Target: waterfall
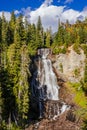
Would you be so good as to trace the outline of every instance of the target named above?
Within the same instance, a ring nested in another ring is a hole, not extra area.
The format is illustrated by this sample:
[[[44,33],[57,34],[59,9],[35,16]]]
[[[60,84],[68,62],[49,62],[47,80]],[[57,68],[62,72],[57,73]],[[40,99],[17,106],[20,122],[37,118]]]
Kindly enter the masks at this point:
[[[40,86],[39,84],[38,88],[42,89],[42,92],[44,92],[43,88],[44,89],[45,86],[46,93],[45,93],[47,97],[46,98],[50,100],[58,100],[59,99],[58,95],[58,91],[59,87],[57,84],[57,80],[55,75],[53,71],[52,64],[50,59],[47,59],[47,55],[49,54],[47,49],[43,54],[42,51],[43,53],[43,49],[39,51],[41,51],[42,60],[41,58],[42,62],[41,60],[42,64],[41,68],[40,66],[40,62],[39,65],[38,69],[39,67],[38,72]]]
[[[37,57],[35,62],[36,66],[36,70],[33,75],[31,84],[32,88],[32,98],[33,96],[34,100],[38,100],[36,102],[38,103],[38,107],[37,110],[39,107],[39,117],[43,117],[45,108],[44,107],[44,102],[47,102],[48,100],[47,106],[48,104],[48,106],[47,110],[46,110],[48,114],[48,118],[53,118],[59,115],[64,112],[67,108],[67,105],[66,104],[62,102],[60,106],[59,97],[59,88],[60,88],[57,83],[57,79],[55,73],[53,71],[52,64],[50,59],[48,59],[48,55],[50,55],[52,53],[50,49],[46,49],[46,48],[44,49],[38,49],[38,59]]]

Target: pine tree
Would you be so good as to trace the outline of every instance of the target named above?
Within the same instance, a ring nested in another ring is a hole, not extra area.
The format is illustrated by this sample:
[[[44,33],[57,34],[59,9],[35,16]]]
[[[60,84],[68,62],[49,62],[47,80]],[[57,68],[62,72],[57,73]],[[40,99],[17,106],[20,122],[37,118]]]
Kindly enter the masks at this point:
[[[7,45],[7,23],[3,12],[2,14],[2,43],[4,46],[5,48]]]
[[[23,44],[24,41],[25,43],[25,31],[23,21],[23,16],[21,14],[16,20],[15,30],[14,35],[14,43],[19,44],[19,46]]]
[[[14,10],[11,14],[11,19],[9,23],[12,30],[13,32],[15,28],[16,18],[14,12]]]
[[[11,14],[11,19],[9,23],[9,27],[11,31],[10,34],[11,32],[10,40],[12,44],[14,41],[14,33],[16,21],[16,16],[15,18],[14,10]]]
[[[1,49],[2,53],[2,58],[1,56],[3,66],[5,69],[7,62],[7,46],[8,48],[7,37],[8,37],[7,34],[7,23],[3,12],[2,14],[2,25],[1,32],[2,36],[1,34],[2,40],[2,51]]]
[[[30,77],[29,66],[30,61],[29,57],[29,53],[26,45],[23,45],[21,49],[21,64],[20,68],[21,72],[20,70],[19,86],[18,100],[19,100],[18,104],[19,110],[21,114],[22,119],[25,120],[29,117],[26,116],[28,116],[29,104],[29,85],[28,78]]]
[[[33,25],[29,25],[28,27],[27,40],[29,44],[33,47],[36,47],[36,28],[34,24]]]
[[[2,20],[0,16],[0,48],[1,46],[2,34],[1,35],[2,31]]]
[[[9,122],[9,118],[11,120],[10,114],[14,114],[13,113],[15,109],[14,108],[14,98],[13,94],[12,85],[11,78],[7,69],[3,69],[2,67],[1,73],[1,77],[3,78],[0,79],[1,87],[2,93],[1,91],[1,96],[3,100],[2,114],[3,120],[6,120],[4,121]]]
[[[3,118],[2,117],[2,113],[3,105],[2,92],[1,81],[0,82],[0,125],[1,123]],[[1,74],[1,68],[0,70],[0,76]]]
[[[43,44],[43,29],[40,16],[39,15],[37,23],[36,36],[36,46],[39,47],[43,46],[44,42]]]
[[[46,36],[46,47],[50,47],[52,43],[52,39],[51,32],[51,27],[48,31],[47,29]]]
[[[61,25],[59,22],[58,28],[58,32],[56,34],[54,41],[55,45],[60,46],[62,46],[64,43],[64,39],[65,31],[64,26],[61,22]]]
[[[37,23],[37,30],[41,33],[40,31],[42,30],[42,26],[41,17],[39,15]]]
[[[24,22],[25,34],[25,40],[26,44],[28,44],[30,40],[31,30],[31,24],[29,22],[28,24],[27,17],[24,18]]]

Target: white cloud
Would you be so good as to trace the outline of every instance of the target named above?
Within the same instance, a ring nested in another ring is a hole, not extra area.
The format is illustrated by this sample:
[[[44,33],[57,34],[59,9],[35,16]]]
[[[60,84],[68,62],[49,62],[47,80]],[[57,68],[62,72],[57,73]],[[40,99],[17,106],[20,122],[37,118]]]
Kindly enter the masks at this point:
[[[81,13],[80,11],[80,15],[83,16],[83,19],[87,17],[87,7],[85,7]]]
[[[66,0],[65,3],[65,4],[73,2],[73,0]]]
[[[58,6],[60,7],[51,5],[49,6],[44,6],[46,7],[42,6],[34,11],[31,11],[30,14],[30,22],[32,23],[36,23],[38,19],[38,16],[41,16],[43,27],[44,25],[45,29],[50,27],[51,25],[52,29],[52,30],[56,30],[58,22],[58,19],[63,12],[63,11],[65,7],[66,6]]]
[[[21,13],[28,17],[30,16],[31,8],[29,7],[25,8],[27,9],[23,8],[22,7]]]
[[[85,6],[83,10],[83,11],[87,11],[87,6]]]
[[[53,32],[57,31],[58,21],[59,17],[61,21],[64,22],[67,20],[70,20],[68,21],[72,24],[73,22],[74,24],[77,19],[81,20],[85,20],[84,19],[87,15],[87,7],[84,8],[83,11],[80,12],[75,10],[66,8],[66,6],[56,6],[51,4],[52,0],[50,0],[48,3],[48,0],[45,0],[45,1],[40,7],[35,10],[30,10],[29,6],[27,9],[24,9],[24,15],[27,16],[29,22],[30,21],[31,23],[35,23],[36,25],[38,18],[38,16],[41,16],[41,18],[43,26],[45,29],[50,27],[51,25]],[[23,12],[23,9],[22,10]]]
[[[16,10],[14,12],[15,16],[16,15],[20,14],[20,11]]]
[[[52,4],[53,0],[45,0],[43,4],[41,5],[44,6],[48,6]]]
[[[1,12],[0,13],[0,17],[2,17],[2,12],[4,12],[4,15],[7,21],[9,21],[11,16],[11,14],[12,13],[3,11]]]
[[[35,23],[36,25],[38,18],[38,16],[41,16],[42,23],[44,28],[46,29],[50,27],[51,25],[53,32],[57,31],[58,21],[59,17],[61,21],[64,22],[67,20],[69,20],[70,23],[75,23],[75,22],[77,19],[82,20],[86,19],[84,18],[87,17],[87,7],[86,7],[81,11],[77,11],[73,9],[66,8],[66,6],[58,6],[52,5],[53,0],[45,0],[43,4],[38,8],[34,10],[30,10],[32,9],[29,7],[25,9],[26,8],[22,8],[20,11],[16,10],[15,9],[15,14],[18,15],[19,13],[23,13],[24,17],[27,17],[28,21],[32,23]],[[7,20],[10,20],[10,16],[11,16],[10,12],[4,12],[5,16]],[[0,17],[2,14],[2,12],[0,12]]]
[[[78,11],[71,9],[69,9],[65,10],[61,15],[61,19],[60,17],[61,21],[65,22],[67,18],[71,24],[76,22],[76,20],[80,20],[83,21],[87,16],[87,7],[85,7],[82,11]]]
[[[80,12],[78,11],[76,11],[72,9],[67,9],[69,10],[65,10],[61,15],[61,19],[60,17],[61,21],[62,21],[64,22],[68,19],[70,23],[74,23],[77,19],[77,18],[80,14]]]

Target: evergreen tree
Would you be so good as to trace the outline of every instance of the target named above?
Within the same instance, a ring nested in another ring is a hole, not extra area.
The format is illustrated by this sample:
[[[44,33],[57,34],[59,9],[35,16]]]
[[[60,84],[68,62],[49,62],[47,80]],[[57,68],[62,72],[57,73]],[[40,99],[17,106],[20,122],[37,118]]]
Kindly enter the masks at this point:
[[[7,69],[2,69],[1,72],[1,77],[3,78],[0,79],[2,94],[3,104],[2,113],[3,111],[2,116],[4,121],[5,119],[5,121],[11,123],[8,121],[11,121],[12,114],[13,114],[15,109],[14,106],[14,99],[12,87],[12,82],[11,82],[9,73]]]
[[[55,40],[54,41],[56,45],[58,44],[60,46],[64,44],[64,40],[65,30],[63,24],[59,24],[58,31],[55,37]]]
[[[52,39],[51,32],[51,27],[48,31],[47,29],[46,38],[46,47],[50,47],[52,43]]]
[[[0,48],[1,46],[2,36],[1,32],[2,34],[2,20],[0,16]]]
[[[41,17],[39,15],[37,23],[37,29],[41,34],[42,26]]]
[[[23,21],[23,16],[21,14],[16,20],[16,22],[14,34],[14,41],[15,43],[21,45],[24,41],[25,43],[25,31]]]
[[[21,63],[20,50],[19,45],[18,45],[14,43],[15,44],[12,44],[9,46],[7,54],[8,58],[8,70],[10,75],[10,79],[13,85],[12,84],[13,94],[15,97],[16,102],[14,108],[15,106],[15,116],[14,114],[15,118],[16,120],[18,117],[18,111],[19,113],[18,109],[19,111],[18,106],[18,95],[17,97],[18,93],[18,88],[19,90],[18,86],[19,82],[20,75],[19,77],[20,69],[20,61]]]
[[[33,25],[29,25],[28,30],[28,42],[31,46],[35,48],[36,46],[37,48],[36,41],[36,28],[34,24]]]
[[[3,103],[2,95],[2,91],[1,80],[0,82],[0,124],[1,124],[3,117],[2,119],[2,115]],[[1,68],[0,70],[0,76],[1,74]]]
[[[18,106],[20,111],[19,111],[21,115],[20,115],[23,120],[23,121],[27,119],[28,117],[29,103],[29,84],[28,80],[30,76],[29,67],[30,60],[29,57],[29,53],[26,45],[23,45],[21,49],[21,63],[20,70],[21,68],[20,72],[19,85],[19,86],[18,101],[19,99]]]
[[[2,35],[2,43],[4,47],[4,49],[7,45],[7,23],[3,12],[2,15],[2,33],[1,31]]]
[[[12,44],[14,41],[14,33],[16,21],[16,16],[15,18],[14,10],[11,14],[11,19],[9,23],[9,27],[11,32],[9,33],[11,33],[10,40]]]
[[[36,36],[36,46],[39,47],[43,46],[44,42],[43,44],[43,29],[40,16],[39,15],[37,23]]]
[[[14,12],[14,10],[11,14],[11,19],[9,23],[12,30],[13,32],[15,28],[16,18]]]
[[[4,15],[4,11],[2,14],[2,25],[1,32],[2,36],[1,34],[2,39],[1,37],[2,41],[2,51],[1,49],[2,54],[1,61],[2,59],[2,64],[4,67],[5,68],[6,67],[7,57],[7,46],[8,48],[7,37],[8,37],[7,34],[7,23]]]

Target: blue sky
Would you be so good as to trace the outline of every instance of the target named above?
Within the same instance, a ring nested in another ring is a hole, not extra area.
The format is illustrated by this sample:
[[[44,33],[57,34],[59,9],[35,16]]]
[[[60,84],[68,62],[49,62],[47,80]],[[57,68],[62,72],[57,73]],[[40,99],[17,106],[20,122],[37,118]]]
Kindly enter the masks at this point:
[[[10,14],[11,16],[10,11],[11,13],[14,9],[15,14],[23,13],[24,17],[26,16],[29,22],[34,23],[36,23],[39,15],[41,16],[43,25],[45,29],[49,27],[50,26],[51,26],[53,31],[55,32],[57,29],[58,19],[61,18],[59,19],[63,22],[65,22],[67,18],[70,22],[70,23],[74,23],[77,19],[84,20],[87,15],[87,0],[1,0],[0,3],[0,16],[2,15],[2,11],[6,12],[4,13],[7,20],[10,20]]]
[[[44,1],[45,0],[1,0],[0,3],[0,11],[10,11],[17,10],[21,10],[21,8],[25,8],[30,7],[33,9],[35,9],[39,7]],[[52,4],[55,5],[59,6],[62,5],[62,6],[67,5],[67,7],[77,10],[81,10],[79,11],[83,10],[84,7],[87,6],[87,0],[53,0]]]

